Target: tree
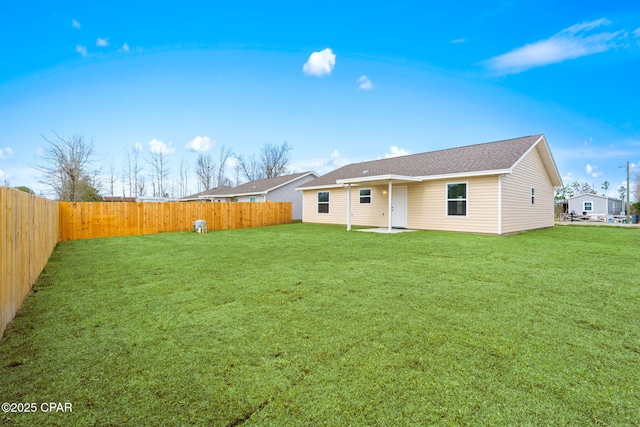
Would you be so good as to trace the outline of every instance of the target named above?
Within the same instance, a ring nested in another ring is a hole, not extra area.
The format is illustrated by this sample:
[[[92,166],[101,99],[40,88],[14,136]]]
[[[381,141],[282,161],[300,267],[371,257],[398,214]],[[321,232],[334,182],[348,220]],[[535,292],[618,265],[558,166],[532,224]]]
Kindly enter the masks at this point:
[[[49,145],[44,151],[43,163],[34,167],[44,175],[40,182],[50,187],[54,192],[58,200],[65,201],[94,201],[99,191],[99,182],[97,178],[101,169],[90,170],[93,164],[94,144],[93,140],[87,142],[84,137],[78,135],[66,138],[54,133],[55,140],[42,136]]]
[[[609,181],[605,181],[602,185],[601,187],[603,190],[603,196],[606,196],[606,194],[610,186],[610,182]]]
[[[219,186],[227,185],[228,181],[224,173],[224,169],[229,158],[233,156],[233,153],[231,149],[227,149],[224,145],[221,145],[219,151],[219,157],[218,170],[216,178],[216,186],[221,187]]]
[[[183,156],[180,161],[179,170],[179,186],[178,197],[184,197],[188,195],[188,165],[185,161]]]
[[[110,195],[112,197],[114,196],[114,192],[116,180],[115,163],[113,158],[113,156],[108,164],[109,176],[108,181],[109,185]]]
[[[290,152],[293,148],[285,141],[282,145],[276,145],[268,142],[261,147],[259,160],[254,154],[249,157],[240,156],[237,158],[239,167],[245,177],[250,181],[260,179],[278,177],[286,174],[290,159]]]
[[[626,187],[622,185],[623,186],[620,186],[618,190],[618,194],[620,198],[622,201],[623,206],[625,206],[626,192],[627,191]]]
[[[35,192],[30,188],[26,186],[18,186],[14,188],[16,189],[30,194],[35,194]]]
[[[279,145],[268,143],[263,146],[260,154],[261,166],[263,174],[266,178],[271,178],[285,175],[290,161],[290,152],[292,148],[286,141],[283,144]]]
[[[141,168],[139,165],[139,155],[140,149],[137,145],[133,151],[133,157],[130,153],[128,148],[125,149],[126,155],[126,163],[124,167],[123,176],[124,179],[128,188],[128,197],[137,197],[139,193],[139,176],[141,172]],[[125,192],[123,187],[123,196]]]
[[[167,154],[162,150],[152,150],[149,154],[147,161],[152,167],[153,177],[152,185],[153,187],[153,196],[167,197],[166,187],[166,183],[169,173]]]
[[[265,177],[262,171],[259,163],[254,154],[249,157],[239,156],[237,157],[238,165],[239,169],[244,177],[249,181],[261,179]]]
[[[210,154],[200,153],[196,161],[195,170],[196,174],[198,178],[198,182],[199,188],[205,191],[211,189],[213,185],[213,171],[216,167]]]

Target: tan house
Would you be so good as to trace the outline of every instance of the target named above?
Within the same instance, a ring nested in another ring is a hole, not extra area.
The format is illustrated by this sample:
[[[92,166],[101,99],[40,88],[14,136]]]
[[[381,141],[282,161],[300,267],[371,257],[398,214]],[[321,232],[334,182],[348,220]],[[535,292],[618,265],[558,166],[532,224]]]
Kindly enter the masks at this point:
[[[298,187],[303,194],[303,222],[314,223],[345,224],[350,231],[352,225],[391,228],[401,228],[495,234],[499,235],[554,226],[554,188],[561,188],[563,184],[544,134],[526,137],[347,165]]]

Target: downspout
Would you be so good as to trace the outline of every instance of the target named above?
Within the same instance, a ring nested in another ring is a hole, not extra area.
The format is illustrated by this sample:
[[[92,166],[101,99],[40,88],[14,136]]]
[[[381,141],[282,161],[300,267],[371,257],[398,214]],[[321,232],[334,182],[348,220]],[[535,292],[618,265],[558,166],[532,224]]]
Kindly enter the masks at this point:
[[[388,208],[388,229],[389,233],[391,232],[392,228],[392,214],[393,210],[392,205],[392,182],[390,179],[388,186],[388,194],[389,192],[388,199],[389,197],[388,203],[389,207]]]
[[[498,235],[502,235],[502,179],[503,175],[499,175],[498,178]]]
[[[347,231],[351,231],[351,184],[348,184],[347,187]]]

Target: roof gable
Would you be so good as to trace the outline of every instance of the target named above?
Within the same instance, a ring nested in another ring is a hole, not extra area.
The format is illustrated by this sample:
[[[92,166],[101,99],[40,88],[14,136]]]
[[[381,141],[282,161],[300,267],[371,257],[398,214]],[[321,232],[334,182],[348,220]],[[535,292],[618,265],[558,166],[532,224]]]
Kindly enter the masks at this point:
[[[508,173],[533,149],[542,141],[544,146],[540,149],[546,169],[551,169],[550,175],[553,186],[561,186],[562,183],[556,167],[543,135],[534,135],[525,137],[423,153],[351,164],[344,166],[299,187],[300,189],[324,186],[332,186],[337,185],[338,181],[363,179],[367,177],[382,176],[425,177],[488,173]]]
[[[308,171],[299,173],[251,181],[240,185],[236,187],[223,187],[211,192],[206,196],[211,197],[233,197],[242,195],[265,194],[278,188],[307,176],[310,175],[317,177],[317,174]]]

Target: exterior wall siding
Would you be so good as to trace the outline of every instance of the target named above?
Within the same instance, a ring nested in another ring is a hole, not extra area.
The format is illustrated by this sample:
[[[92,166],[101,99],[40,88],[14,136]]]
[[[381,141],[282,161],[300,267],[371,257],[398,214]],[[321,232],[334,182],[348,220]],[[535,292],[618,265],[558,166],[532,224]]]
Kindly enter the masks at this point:
[[[329,224],[346,224],[346,211],[347,194],[345,188],[330,188],[332,189],[314,190],[305,190],[303,193],[303,222]],[[329,213],[318,213],[318,191],[329,191]]]
[[[536,147],[515,167],[512,174],[507,175],[502,178],[502,233],[513,233],[533,229],[552,227],[554,223],[554,192],[553,185],[540,156]],[[535,192],[535,203],[531,204],[531,191],[533,187]]]
[[[272,191],[267,194],[267,200],[277,202],[292,202],[292,220],[302,220],[302,194],[294,189],[316,178],[312,175],[309,175],[287,184]]]
[[[591,212],[587,212],[587,215],[619,215],[622,210],[622,201],[618,199],[613,199],[602,196],[591,194],[582,194],[569,199],[568,204],[569,212],[573,211],[580,216],[584,211],[584,202],[592,202],[593,209]]]
[[[497,215],[498,211],[497,182],[496,176],[462,179],[429,181],[408,186],[408,228],[430,230],[498,234]],[[467,183],[467,216],[447,216],[447,187],[448,183]]]
[[[388,195],[382,192],[387,190],[388,186],[373,186],[351,187],[351,219],[352,225],[383,227],[388,227]],[[359,189],[371,188],[371,204],[360,204]]]
[[[456,180],[442,180],[411,184],[401,184],[407,186],[407,228],[416,229],[494,234],[498,233],[497,215],[498,209],[497,176]],[[303,222],[347,225],[347,188],[335,188],[327,190],[304,190]],[[388,196],[383,193],[389,187],[385,186],[351,187],[351,224],[356,226],[388,227]],[[467,182],[467,217],[447,216],[447,183]],[[330,214],[318,214],[317,209],[317,191],[330,191]],[[365,205],[359,203],[359,188],[372,188],[372,204]]]

